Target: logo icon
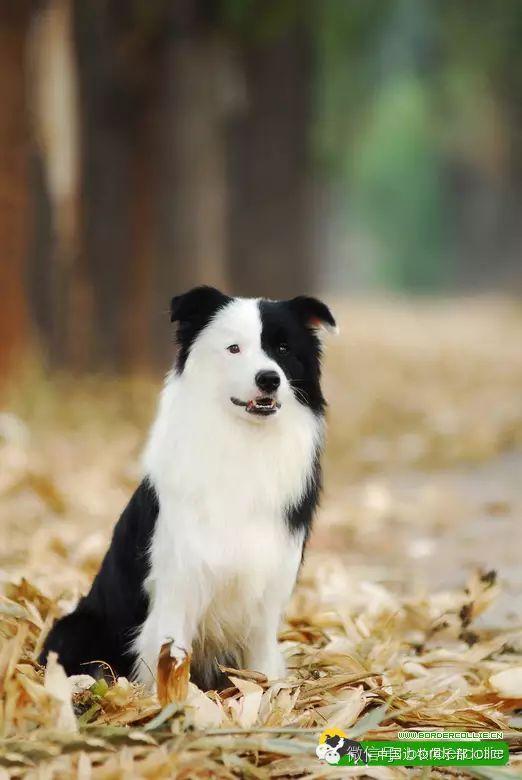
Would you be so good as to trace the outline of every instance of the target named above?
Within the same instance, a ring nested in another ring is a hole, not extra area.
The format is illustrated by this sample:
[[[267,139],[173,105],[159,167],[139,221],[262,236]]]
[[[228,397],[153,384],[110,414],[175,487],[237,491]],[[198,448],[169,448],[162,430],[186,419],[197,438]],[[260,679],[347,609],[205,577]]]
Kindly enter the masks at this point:
[[[355,765],[360,764],[364,765],[368,763],[368,757],[365,749],[359,742],[349,739],[344,731],[336,728],[325,730],[320,736],[316,750],[316,754],[320,760],[324,760],[329,764],[336,765],[340,762],[342,757],[346,756],[351,764]]]

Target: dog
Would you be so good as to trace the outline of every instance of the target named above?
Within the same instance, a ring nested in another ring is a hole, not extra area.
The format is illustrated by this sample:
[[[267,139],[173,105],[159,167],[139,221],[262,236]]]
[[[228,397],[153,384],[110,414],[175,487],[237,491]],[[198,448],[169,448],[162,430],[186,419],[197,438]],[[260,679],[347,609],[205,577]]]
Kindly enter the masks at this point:
[[[227,683],[217,664],[259,671],[274,680],[286,674],[277,639],[282,614],[293,589],[319,497],[321,479],[320,458],[324,440],[325,401],[321,389],[321,328],[337,329],[331,310],[316,298],[302,296],[283,301],[231,297],[211,287],[198,287],[171,300],[171,320],[176,326],[177,351],[174,366],[167,376],[143,456],[143,478],[115,527],[111,543],[88,595],[81,599],[75,610],[55,623],[46,639],[40,660],[44,665],[49,652],[54,650],[68,675],[86,673],[99,677],[107,669],[153,688],[160,649],[168,641],[175,664],[191,654],[191,679],[203,690],[223,688]]]

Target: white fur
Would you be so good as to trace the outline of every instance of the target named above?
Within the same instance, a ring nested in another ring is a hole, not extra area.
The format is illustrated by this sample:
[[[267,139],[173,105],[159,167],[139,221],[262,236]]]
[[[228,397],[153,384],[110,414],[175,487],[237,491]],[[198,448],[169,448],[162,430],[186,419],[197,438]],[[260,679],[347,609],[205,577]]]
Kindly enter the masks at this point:
[[[290,534],[285,521],[285,508],[299,501],[312,477],[313,458],[323,435],[322,420],[296,400],[281,369],[261,349],[261,318],[256,300],[236,299],[223,308],[196,339],[181,375],[169,373],[144,455],[144,469],[159,495],[160,510],[150,551],[151,569],[146,585],[151,601],[151,610],[133,646],[139,657],[136,676],[146,684],[152,684],[161,645],[172,638],[171,654],[181,657],[185,651],[208,655],[224,644],[238,649],[245,666],[279,678],[285,671],[276,640],[282,611],[293,588],[302,553],[303,536]],[[261,369],[274,369],[282,376],[278,397],[282,408],[272,417],[255,418],[229,400],[232,396],[247,401],[257,395],[253,377]],[[242,352],[233,355],[226,349],[231,344],[238,344]]]

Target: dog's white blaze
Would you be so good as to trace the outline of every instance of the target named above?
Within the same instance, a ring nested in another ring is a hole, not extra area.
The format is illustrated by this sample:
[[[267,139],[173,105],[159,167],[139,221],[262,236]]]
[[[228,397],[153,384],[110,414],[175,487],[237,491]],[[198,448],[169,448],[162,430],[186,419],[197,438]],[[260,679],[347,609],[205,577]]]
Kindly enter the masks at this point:
[[[134,646],[139,658],[137,676],[150,685],[161,644],[171,637],[177,647],[198,654],[227,645],[243,647],[243,664],[277,678],[284,670],[276,639],[281,614],[294,585],[301,555],[303,538],[289,533],[285,520],[285,510],[299,501],[312,477],[314,455],[323,435],[322,422],[309,408],[297,402],[279,366],[261,348],[261,320],[257,300],[235,299],[218,313],[193,344],[182,375],[168,374],[144,456],[144,470],[158,492],[160,510],[150,552],[151,569],[146,584],[152,607]],[[273,368],[281,375],[280,410],[272,418],[251,418],[243,408],[232,405],[231,396],[247,401],[256,395],[254,377],[258,370]],[[225,349],[236,342],[242,351],[235,355]]]

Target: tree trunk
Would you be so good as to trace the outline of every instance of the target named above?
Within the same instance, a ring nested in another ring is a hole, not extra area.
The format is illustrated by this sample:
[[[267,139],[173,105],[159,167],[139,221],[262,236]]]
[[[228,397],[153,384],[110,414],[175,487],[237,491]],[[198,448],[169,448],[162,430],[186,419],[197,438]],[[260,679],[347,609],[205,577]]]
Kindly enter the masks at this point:
[[[83,113],[84,240],[82,253],[91,284],[93,305],[92,367],[115,371],[141,369],[149,365],[164,364],[170,339],[169,296],[195,283],[225,284],[225,152],[219,96],[219,44],[212,40],[205,1],[175,0],[156,4],[146,26],[141,15],[113,1],[97,9],[77,0],[77,33]]]
[[[244,113],[231,124],[228,143],[229,174],[231,185],[231,200],[229,214],[231,273],[238,293],[276,297],[285,297],[313,290],[315,283],[314,269],[312,189],[309,148],[311,108],[311,66],[308,35],[301,13],[296,23],[272,39],[245,44],[241,56],[246,92],[246,107]]]
[[[213,36],[204,3],[182,0],[173,4],[171,30],[164,58],[156,142],[157,154],[156,163],[159,185],[156,208],[157,234],[152,322],[153,348],[158,362],[163,364],[171,338],[168,313],[170,297],[198,284],[207,284],[228,289],[227,258],[225,120],[222,94],[224,53],[221,42]]]
[[[83,221],[82,262],[91,292],[92,314],[90,368],[113,372],[143,370],[149,363],[149,323],[152,240],[151,207],[151,119],[155,110],[158,55],[154,43],[141,28],[130,6],[125,10],[115,2],[96,7],[76,0],[76,34],[83,113],[82,135]]]
[[[33,152],[31,191],[34,229],[28,264],[30,272],[30,305],[48,364],[54,368],[77,366],[82,363],[84,338],[85,316],[82,305],[83,287],[78,261],[79,172],[78,167],[79,148],[76,64],[72,40],[72,17],[71,0],[44,0],[35,16],[29,40],[29,67],[28,76],[32,124]]]
[[[0,147],[2,151],[0,157],[0,288],[1,292],[0,313],[0,379],[4,379],[8,371],[12,369],[27,337],[27,312],[25,294],[25,267],[29,232],[28,205],[28,136],[27,131],[25,53],[27,33],[31,12],[31,2],[22,0],[0,0]]]

